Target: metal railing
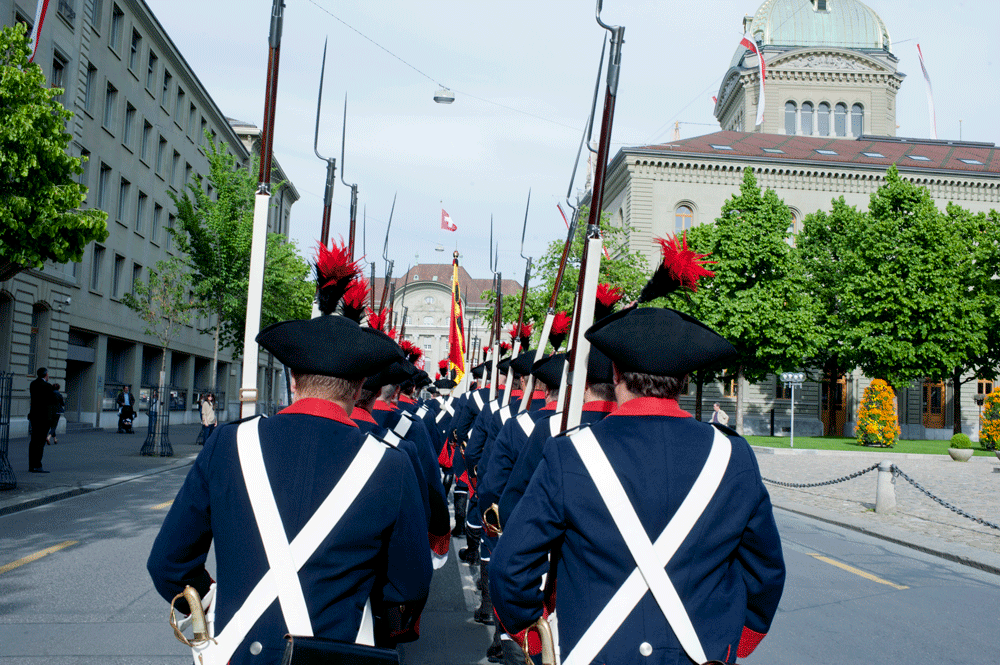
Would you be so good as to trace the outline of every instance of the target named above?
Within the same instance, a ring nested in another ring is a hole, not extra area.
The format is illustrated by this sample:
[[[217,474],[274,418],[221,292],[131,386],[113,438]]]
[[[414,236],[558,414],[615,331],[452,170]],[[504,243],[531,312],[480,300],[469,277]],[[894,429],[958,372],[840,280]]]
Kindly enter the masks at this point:
[[[8,458],[10,431],[11,403],[12,395],[13,373],[0,373],[0,490],[17,489],[17,480]]]

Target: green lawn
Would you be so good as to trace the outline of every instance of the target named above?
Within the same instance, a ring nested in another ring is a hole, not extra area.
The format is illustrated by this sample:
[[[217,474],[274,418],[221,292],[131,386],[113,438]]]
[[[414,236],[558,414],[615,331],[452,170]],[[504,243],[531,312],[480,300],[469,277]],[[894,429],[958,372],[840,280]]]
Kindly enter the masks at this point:
[[[840,437],[803,437],[797,436],[794,440],[794,448],[809,449],[898,453],[936,454],[948,455],[949,441],[915,440],[899,440],[895,446],[888,448],[859,446],[854,438]],[[776,448],[790,448],[789,437],[747,436],[747,440],[751,445]],[[973,442],[975,456],[994,456],[994,452],[981,449],[977,443]]]

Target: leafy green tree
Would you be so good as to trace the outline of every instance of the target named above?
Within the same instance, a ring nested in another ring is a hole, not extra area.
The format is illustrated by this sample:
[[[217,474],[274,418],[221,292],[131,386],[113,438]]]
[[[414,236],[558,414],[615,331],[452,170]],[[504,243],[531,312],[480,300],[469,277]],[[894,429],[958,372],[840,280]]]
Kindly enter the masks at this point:
[[[133,284],[133,292],[124,294],[122,302],[137,315],[144,325],[145,334],[155,337],[161,346],[161,366],[158,382],[158,415],[166,414],[170,400],[166,396],[165,385],[166,351],[183,326],[191,322],[193,307],[188,298],[188,294],[191,278],[186,266],[177,258],[158,261],[155,269],[149,268],[147,282],[139,281]],[[152,437],[147,437],[140,454],[147,455],[172,456],[172,449],[163,429],[165,418],[157,416]]]
[[[311,277],[311,266],[298,251],[296,243],[279,234],[269,233],[267,239],[261,322],[261,328],[286,320],[310,318],[312,302],[316,291],[315,281]]]
[[[600,263],[600,281],[622,289],[624,303],[636,299],[651,273],[645,256],[640,251],[629,251],[629,229],[609,224],[610,216],[605,212],[602,216],[602,228],[603,245],[607,253]],[[565,244],[565,236],[550,242],[545,253],[534,262],[532,281],[535,285],[529,288],[525,307],[525,322],[533,324],[534,338],[538,339],[548,308]],[[555,309],[571,312],[579,283],[580,267],[585,239],[586,221],[590,209],[586,205],[579,209],[580,220],[570,250]],[[503,322],[516,322],[519,310],[521,293],[503,296]],[[485,325],[489,326],[493,309],[489,306],[482,315]],[[492,305],[495,301],[493,292],[486,292],[481,296]]]
[[[836,394],[838,377],[853,368],[852,350],[845,340],[841,292],[845,275],[843,266],[844,256],[848,249],[848,240],[845,229],[862,225],[865,213],[846,203],[843,196],[833,200],[830,213],[819,211],[805,216],[802,231],[796,238],[796,250],[807,279],[807,288],[818,305],[816,325],[826,332],[827,343],[817,346],[813,355],[806,359],[806,366],[820,369],[829,400]]]
[[[801,265],[795,259],[787,239],[787,230],[792,220],[790,211],[773,190],[761,191],[751,169],[746,169],[739,195],[734,195],[723,204],[721,215],[713,226],[707,227],[704,238],[698,238],[697,251],[711,254],[715,276],[699,284],[699,318],[731,342],[739,353],[739,363],[730,369],[737,378],[736,430],[743,431],[745,384],[760,382],[769,374],[799,368],[825,341],[825,332],[815,325],[819,309],[807,290]]]
[[[0,29],[0,280],[5,280],[28,268],[42,268],[45,261],[63,263],[81,260],[86,245],[93,241],[104,241],[108,235],[105,211],[79,209],[86,196],[87,188],[73,179],[83,171],[80,158],[70,156],[66,151],[72,136],[65,131],[65,123],[73,116],[56,99],[64,90],[48,87],[40,67],[27,61],[31,53],[24,25],[18,24]]]
[[[843,231],[848,246],[842,262],[841,314],[843,338],[857,366],[872,378],[884,378],[894,391],[924,377],[948,377],[960,366],[986,352],[983,313],[975,298],[969,295],[970,277],[974,272],[976,251],[970,249],[968,222],[960,213],[947,216],[939,212],[927,190],[901,178],[894,165],[886,173],[886,183],[872,194],[867,215],[848,217]]]

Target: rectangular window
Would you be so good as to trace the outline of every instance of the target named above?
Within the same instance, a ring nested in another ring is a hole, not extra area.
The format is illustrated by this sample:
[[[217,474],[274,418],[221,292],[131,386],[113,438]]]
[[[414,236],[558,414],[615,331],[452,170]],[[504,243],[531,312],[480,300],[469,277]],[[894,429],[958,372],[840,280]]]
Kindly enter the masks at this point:
[[[108,195],[108,189],[110,185],[111,170],[113,169],[102,162],[100,172],[99,179],[97,207],[102,210],[107,211]]]
[[[168,105],[167,107],[172,79],[172,75],[165,69],[163,74],[160,101],[161,106],[167,111]]]
[[[118,221],[124,224],[126,217],[126,208],[128,203],[130,186],[130,182],[124,178],[121,178],[120,183],[118,202]]]
[[[152,130],[152,126],[148,121],[144,121],[143,126],[140,149],[140,158],[144,161],[148,161],[149,147],[150,138]]]
[[[79,181],[78,182],[89,189],[89,168],[90,152],[86,149],[81,147],[80,152],[81,167],[83,170],[79,177]],[[88,192],[88,198],[89,196],[89,190]]]
[[[180,154],[175,150],[172,158],[169,182],[172,187],[177,187],[176,180],[179,175],[179,170]]]
[[[130,103],[126,102],[126,108],[123,129],[123,137],[122,141],[124,145],[132,147],[133,139],[132,134],[136,112],[136,108]]]
[[[151,231],[151,242],[158,242],[159,232],[159,228],[162,222],[162,217],[163,207],[154,203]]]
[[[207,122],[202,116],[200,124],[200,132],[198,136],[197,142],[200,146],[204,139],[207,128]]]
[[[57,53],[53,55],[52,66],[50,77],[50,87],[58,88],[65,90],[65,72],[67,64],[67,59]],[[61,99],[62,93],[56,98]]]
[[[138,59],[141,51],[142,38],[137,30],[133,29],[132,33],[128,68],[134,73],[136,72],[139,63]]]
[[[116,109],[117,95],[117,89],[109,81],[106,86],[106,90],[103,119],[103,126],[110,131],[113,122]]]
[[[156,160],[156,172],[162,175],[164,166],[164,162],[167,145],[167,141],[161,136],[158,144]]]
[[[791,399],[791,388],[785,385],[786,384],[776,377],[775,382],[775,399]]]
[[[125,261],[124,257],[116,254],[114,260],[112,287],[112,292],[111,294],[113,298],[117,298],[119,294],[120,282]]]
[[[142,277],[142,266],[134,263],[133,265],[132,274],[131,293],[135,296],[136,289],[136,285],[141,281]]]
[[[145,86],[151,93],[154,89],[154,88],[158,63],[158,58],[154,52],[150,49],[147,62],[147,69]]]
[[[172,243],[172,235],[170,230],[175,228],[175,216],[172,214],[168,214],[167,223],[167,227],[168,231],[165,235],[165,245],[168,250],[171,249]]]
[[[185,92],[178,86],[176,93],[174,114],[176,123],[180,125],[182,118],[183,108],[185,101]]]
[[[103,0],[91,0],[91,25],[99,32],[101,24],[103,5]]]
[[[193,134],[196,128],[196,120],[197,110],[194,104],[192,103],[189,108],[187,129],[189,134]]]
[[[113,51],[120,52],[122,40],[124,19],[124,14],[120,8],[115,4],[113,6],[110,33],[109,43]]]
[[[185,188],[191,181],[192,175],[192,168],[189,163],[185,163],[184,180],[184,184]]]
[[[977,394],[983,395],[987,395],[993,392],[994,386],[994,382],[991,380],[979,380],[978,383]]]
[[[136,213],[135,225],[134,227],[136,232],[142,233],[145,219],[148,197],[146,194],[140,191],[138,195]]]
[[[104,248],[95,244],[92,259],[92,268],[90,284],[90,289],[94,291],[100,291],[100,285],[104,254],[105,250]]]
[[[93,64],[88,64],[88,68],[85,81],[85,94],[84,107],[90,113],[93,109],[93,105],[96,94],[95,85],[96,87],[97,69]]]

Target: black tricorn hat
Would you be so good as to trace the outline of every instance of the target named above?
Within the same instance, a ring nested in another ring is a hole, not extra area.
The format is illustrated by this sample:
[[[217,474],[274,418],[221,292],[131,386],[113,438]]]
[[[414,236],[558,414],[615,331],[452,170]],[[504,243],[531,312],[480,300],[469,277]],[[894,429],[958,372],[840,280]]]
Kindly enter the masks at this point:
[[[397,360],[366,380],[363,386],[364,389],[373,392],[380,390],[383,386],[390,385],[398,385],[408,380],[412,376],[407,367],[413,368],[412,364],[406,361],[405,357],[400,356]]]
[[[417,374],[414,378],[415,386],[418,388],[422,388],[425,386],[430,385],[432,381],[427,373],[423,370],[419,370]]]
[[[587,374],[587,384],[608,383],[613,383],[613,371],[611,359],[599,349],[592,345],[589,351]]]
[[[442,389],[450,389],[455,388],[458,384],[454,381],[450,379],[440,379],[434,382],[434,384],[437,388]]]
[[[559,387],[566,360],[566,353],[559,353],[544,358],[533,364],[531,372],[536,378],[543,383],[551,390]]]
[[[620,370],[662,376],[682,377],[698,369],[721,366],[735,360],[738,355],[734,347],[720,335],[689,315],[671,309],[653,308],[630,308],[607,317],[586,331],[585,336],[592,344],[610,358]]]
[[[505,380],[505,379],[510,367],[511,359],[508,357],[500,360],[498,364],[498,371],[501,381]]]
[[[537,351],[537,349],[528,350],[518,355],[510,364],[513,369],[515,375],[520,376],[527,376],[531,371]]]
[[[485,363],[476,366],[471,369],[472,376],[478,379],[482,378],[484,370]]]
[[[292,320],[276,323],[262,330],[256,337],[257,344],[270,352],[282,363],[298,373],[330,376],[347,379],[370,377],[403,356],[400,348],[386,336],[372,334],[371,328],[363,328],[353,321],[341,316],[324,315],[312,319]]]

